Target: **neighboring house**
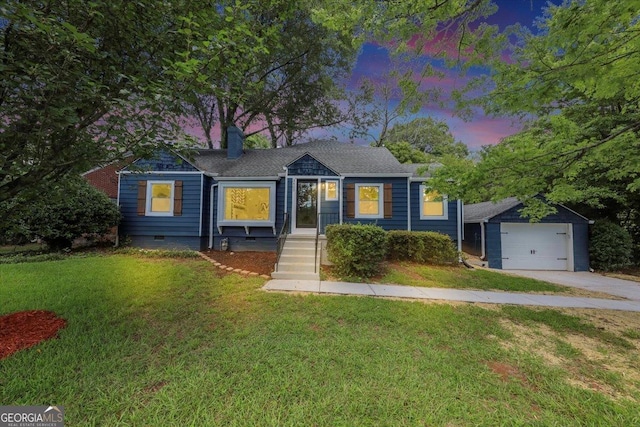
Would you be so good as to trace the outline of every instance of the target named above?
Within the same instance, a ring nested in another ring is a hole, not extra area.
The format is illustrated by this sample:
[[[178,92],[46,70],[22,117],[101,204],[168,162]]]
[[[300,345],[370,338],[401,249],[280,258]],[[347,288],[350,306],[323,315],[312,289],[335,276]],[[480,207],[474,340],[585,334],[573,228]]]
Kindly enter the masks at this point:
[[[133,156],[127,156],[124,160],[111,163],[105,166],[97,167],[86,172],[81,175],[89,184],[105,193],[111,199],[115,202],[117,201],[118,189],[118,172],[124,167],[129,164],[134,160]]]
[[[150,160],[138,160],[120,172],[118,200],[123,217],[120,227],[120,236],[129,238],[134,246],[158,248],[220,249],[223,241],[232,250],[275,251],[278,237],[287,217],[290,234],[323,234],[326,225],[337,223],[374,223],[388,230],[430,230],[448,234],[460,249],[462,231],[461,202],[447,200],[428,191],[424,185],[425,178],[417,175],[415,166],[400,164],[386,148],[367,147],[330,141],[318,141],[276,149],[244,150],[242,132],[236,128],[229,128],[228,150],[199,150],[190,161],[175,154],[165,152]]]
[[[496,203],[486,202],[464,206],[464,250],[479,255],[482,259],[487,261],[490,268],[505,269],[587,271],[589,267],[588,240],[588,219],[562,205],[554,205],[558,212],[544,218],[538,223],[530,223],[528,218],[522,218],[520,214],[523,204],[515,198],[508,198]]]

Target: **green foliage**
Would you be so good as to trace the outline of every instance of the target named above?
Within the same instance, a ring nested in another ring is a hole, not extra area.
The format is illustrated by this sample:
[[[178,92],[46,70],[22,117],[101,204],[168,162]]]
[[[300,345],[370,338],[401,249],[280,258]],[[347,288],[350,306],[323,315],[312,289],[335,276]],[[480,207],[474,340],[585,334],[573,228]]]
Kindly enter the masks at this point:
[[[593,227],[589,246],[590,262],[592,267],[597,270],[607,271],[618,270],[622,268],[630,266],[632,262],[633,243],[630,235],[624,228],[616,224],[606,221],[596,221]]]
[[[370,277],[380,272],[381,264],[384,259],[386,251],[386,233],[380,226],[359,224],[355,225],[347,224],[338,225],[334,224],[326,227],[328,258],[334,264],[337,273],[344,276],[365,278]]]
[[[454,197],[461,197],[466,201],[498,200],[515,195],[526,204],[538,193],[551,202],[586,206],[596,210],[595,218],[606,217],[623,224],[632,231],[637,225],[640,184],[640,140],[637,135],[640,128],[640,85],[628,85],[640,71],[640,39],[636,36],[640,30],[637,2],[598,0],[580,1],[568,0],[559,5],[548,4],[543,17],[532,30],[520,27],[510,28],[504,46],[497,48],[496,53],[510,51],[510,62],[497,55],[491,64],[490,93],[479,101],[488,113],[513,116],[529,120],[522,132],[506,139],[496,146],[482,149],[479,163],[466,171],[447,166],[438,172],[437,189]],[[536,215],[545,214],[544,209],[535,207]]]
[[[176,30],[182,25],[176,16],[184,12],[181,2],[159,2],[150,7],[142,3],[119,0],[104,2],[89,2],[74,0],[45,3],[33,0],[3,2],[0,11],[2,22],[0,29],[0,74],[2,78],[0,97],[0,115],[2,122],[0,136],[0,203],[11,200],[24,192],[35,198],[45,185],[68,176],[81,173],[98,164],[120,158],[130,151],[138,155],[148,154],[160,145],[178,147],[184,138],[180,137],[180,104],[176,99],[178,91],[166,66],[176,60],[177,53],[187,48]]]
[[[447,235],[435,232],[421,232],[411,231],[393,230],[388,232],[387,239],[387,255],[389,259],[396,260],[406,260],[420,263],[441,264],[452,264],[458,262],[458,253],[450,237]]]
[[[266,149],[271,148],[271,142],[268,137],[260,133],[256,133],[247,137],[244,142],[244,147],[248,149]]]
[[[399,142],[386,144],[385,146],[394,156],[400,163],[411,164],[426,163],[428,160],[428,156],[421,151],[415,148],[409,143],[405,141]]]
[[[344,88],[338,84],[345,79],[355,62],[358,46],[352,43],[352,36],[334,31],[311,19],[310,4],[293,0],[266,0],[258,2],[239,2],[232,0],[221,2],[218,7],[206,6],[184,21],[189,26],[182,30],[192,47],[177,71],[189,81],[195,76],[196,81],[191,94],[186,100],[205,129],[209,147],[213,145],[210,135],[213,122],[217,118],[221,129],[221,149],[226,147],[226,129],[231,125],[237,126],[248,134],[250,129],[255,132],[268,131],[272,145],[293,143],[293,138],[311,128],[338,123],[346,118],[338,103],[345,98]],[[219,46],[220,34],[214,34],[213,28],[224,34],[224,46]]]
[[[1,227],[14,230],[18,229],[30,238],[39,237],[52,249],[57,250],[71,247],[72,240],[86,234],[104,234],[119,222],[120,214],[117,206],[106,195],[79,178],[69,179],[59,183],[50,183],[49,187],[36,199],[22,200],[10,209],[1,212],[6,220]]]
[[[459,158],[464,158],[469,154],[467,146],[463,143],[455,140],[446,122],[435,120],[430,117],[425,118],[419,118],[407,123],[394,125],[387,134],[385,141],[385,146],[390,149],[393,144],[406,143],[429,158],[441,158],[447,156],[453,156]]]

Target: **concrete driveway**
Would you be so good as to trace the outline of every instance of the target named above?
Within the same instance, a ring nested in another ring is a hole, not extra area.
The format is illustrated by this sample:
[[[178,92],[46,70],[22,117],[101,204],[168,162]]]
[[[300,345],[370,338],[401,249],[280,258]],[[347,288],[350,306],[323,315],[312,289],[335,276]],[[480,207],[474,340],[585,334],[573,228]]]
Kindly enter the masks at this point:
[[[585,272],[551,271],[515,270],[502,270],[503,272],[514,275],[532,278],[548,282],[592,291],[601,292],[629,299],[629,300],[640,301],[640,282],[636,282],[624,280],[603,276],[595,273]]]

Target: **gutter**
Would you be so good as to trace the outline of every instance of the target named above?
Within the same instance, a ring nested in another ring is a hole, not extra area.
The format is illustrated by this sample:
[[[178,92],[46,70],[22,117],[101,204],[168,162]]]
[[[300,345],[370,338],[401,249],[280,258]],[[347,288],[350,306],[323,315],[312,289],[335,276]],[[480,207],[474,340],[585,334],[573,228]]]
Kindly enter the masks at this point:
[[[210,215],[209,244],[208,248],[211,249],[213,248],[213,236],[214,208],[213,204],[214,196],[214,188],[218,187],[217,183],[211,185],[210,194],[210,202],[211,208]]]

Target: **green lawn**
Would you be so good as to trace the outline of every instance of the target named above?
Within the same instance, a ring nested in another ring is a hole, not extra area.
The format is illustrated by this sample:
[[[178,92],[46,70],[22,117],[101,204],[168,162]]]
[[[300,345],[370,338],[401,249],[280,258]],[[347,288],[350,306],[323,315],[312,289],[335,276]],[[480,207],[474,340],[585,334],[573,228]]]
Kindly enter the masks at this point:
[[[49,404],[65,405],[66,425],[164,425],[267,425],[342,426],[415,425],[486,426],[505,425],[640,425],[640,384],[637,380],[637,337],[603,330],[578,317],[554,311],[512,307],[492,310],[470,305],[429,304],[364,297],[293,295],[260,291],[264,280],[231,275],[222,277],[209,263],[195,259],[146,258],[129,255],[107,255],[28,264],[0,265],[0,315],[27,309],[53,310],[69,322],[60,337],[0,361],[0,403],[4,405]],[[625,375],[582,352],[570,338],[577,336],[591,341],[606,354],[615,355],[634,375]],[[550,343],[554,357],[568,362],[566,366],[551,364],[508,325],[514,325]],[[582,386],[572,381],[577,374],[589,386]]]
[[[431,287],[461,289],[492,290],[497,290],[513,292],[571,292],[571,288],[557,285],[533,279],[517,277],[480,269],[469,269],[459,266],[436,266],[405,262],[393,262],[388,264],[384,275],[374,280],[379,283],[396,284],[410,286]]]

